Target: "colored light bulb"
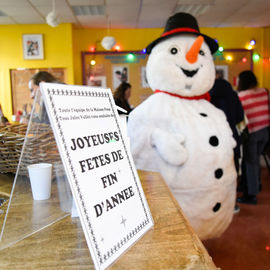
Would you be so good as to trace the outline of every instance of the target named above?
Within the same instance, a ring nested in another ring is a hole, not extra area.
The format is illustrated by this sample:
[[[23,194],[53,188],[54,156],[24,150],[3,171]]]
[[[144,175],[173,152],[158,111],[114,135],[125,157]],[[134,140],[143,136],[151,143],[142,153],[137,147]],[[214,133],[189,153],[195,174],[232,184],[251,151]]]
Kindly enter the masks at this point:
[[[120,46],[118,45],[116,45],[115,48],[116,51],[120,51]]]
[[[253,46],[257,43],[256,42],[255,40],[251,40],[250,43],[251,46]]]
[[[224,50],[224,48],[222,47],[220,47],[218,48],[219,52],[223,52]]]
[[[132,59],[133,61],[135,57],[134,54],[130,53],[127,55],[128,60],[132,61]]]
[[[95,46],[90,46],[89,49],[90,52],[95,52],[96,49]]]
[[[261,57],[257,54],[253,54],[253,59],[254,61],[258,61],[260,58]]]

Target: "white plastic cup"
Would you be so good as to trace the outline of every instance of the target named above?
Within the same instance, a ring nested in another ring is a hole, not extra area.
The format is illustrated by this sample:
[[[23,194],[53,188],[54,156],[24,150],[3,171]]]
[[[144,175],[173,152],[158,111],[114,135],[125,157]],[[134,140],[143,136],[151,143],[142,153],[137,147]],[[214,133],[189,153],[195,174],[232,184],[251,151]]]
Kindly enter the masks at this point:
[[[38,164],[34,164],[27,166],[30,179],[31,186],[33,198],[35,200],[45,200],[50,198],[51,194],[51,186],[52,164],[46,163],[36,163]]]

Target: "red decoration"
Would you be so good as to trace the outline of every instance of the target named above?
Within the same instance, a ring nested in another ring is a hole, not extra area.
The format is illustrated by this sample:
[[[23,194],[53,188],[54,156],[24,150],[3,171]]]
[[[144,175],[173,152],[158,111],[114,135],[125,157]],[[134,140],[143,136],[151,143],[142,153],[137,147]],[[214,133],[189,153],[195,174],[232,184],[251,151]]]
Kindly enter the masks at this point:
[[[164,33],[160,36],[162,37],[176,33],[183,32],[191,32],[200,33],[196,30],[191,28],[186,27],[188,28],[184,28],[184,27],[182,28],[176,28],[167,32]]]
[[[93,45],[89,47],[89,51],[91,52],[95,52],[96,49],[95,46],[94,47]]]
[[[195,100],[204,99],[208,101],[210,101],[210,94],[208,92],[202,95],[198,96],[183,96],[173,93],[161,90],[155,90],[155,93],[163,93],[176,97],[184,99]]]
[[[115,45],[114,50],[116,51],[120,51],[121,49],[120,45]]]

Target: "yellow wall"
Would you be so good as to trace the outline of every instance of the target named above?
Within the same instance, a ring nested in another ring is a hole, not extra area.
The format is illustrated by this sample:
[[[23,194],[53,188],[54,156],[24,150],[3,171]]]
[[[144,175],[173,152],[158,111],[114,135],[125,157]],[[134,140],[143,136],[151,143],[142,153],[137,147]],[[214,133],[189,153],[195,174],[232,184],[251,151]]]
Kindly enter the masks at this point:
[[[264,34],[263,49],[264,47],[263,53],[263,57],[264,59],[262,64],[263,66],[263,86],[269,89],[270,89],[270,27],[266,27],[265,29],[264,27]]]
[[[0,103],[5,114],[10,118],[12,113],[12,105],[10,81],[9,70],[24,67],[26,68],[57,67],[67,68],[68,83],[75,84],[82,84],[81,51],[87,51],[90,45],[96,45],[98,51],[105,51],[101,46],[100,42],[108,33],[106,29],[78,29],[70,24],[61,24],[57,27],[53,28],[45,24],[39,25],[12,25],[0,26]],[[220,45],[226,49],[237,48],[246,48],[250,39],[256,39],[257,43],[255,49],[260,55],[264,56],[266,50],[269,57],[270,47],[269,41],[270,39],[270,28],[201,28],[201,32],[219,40]],[[163,29],[159,28],[153,29],[111,29],[109,34],[115,37],[118,43],[122,46],[122,50],[141,50],[162,33]],[[33,34],[36,33],[43,33],[45,58],[44,60],[23,60],[22,39],[22,34]],[[261,61],[254,63],[254,70],[261,85],[270,88],[270,77],[267,73],[265,66]],[[267,68],[270,70],[269,63]]]
[[[82,84],[81,58],[80,51],[87,51],[90,45],[96,45],[97,51],[106,51],[101,45],[101,41],[103,37],[108,35],[107,29],[74,29],[73,33],[74,47],[74,62],[75,80],[76,84]],[[114,37],[123,50],[127,51],[132,50],[142,50],[145,46],[156,38],[162,33],[162,29],[111,29],[109,35]]]
[[[254,53],[258,53],[259,55],[263,55],[264,35],[264,28],[202,28],[202,32],[218,40],[220,46],[224,47],[224,49],[231,49],[238,48],[247,49],[250,40],[255,39],[256,41],[256,45],[254,48]],[[259,62],[254,62],[254,71],[261,86],[264,84],[263,77],[263,68],[262,61],[257,61]]]
[[[45,24],[41,24],[39,25],[1,25],[0,28],[0,102],[4,113],[10,120],[12,113],[12,104],[10,78],[10,69],[25,68],[44,68],[42,67],[50,68],[57,67],[66,68],[67,72],[67,83],[74,83],[73,63],[72,52],[72,24],[62,24],[55,28],[53,28]],[[44,58],[43,60],[23,60],[22,34],[43,34]]]
[[[261,55],[263,54],[264,38],[264,28],[201,28],[201,32],[217,39],[220,45],[227,49],[241,48],[246,49],[250,40],[253,39],[257,40],[256,46],[254,51]],[[104,50],[101,46],[100,42],[105,35],[107,35],[107,30],[103,29],[74,29],[73,34],[74,40],[74,62],[75,78],[76,84],[82,84],[81,59],[80,52],[88,50],[89,46],[97,44],[97,50],[104,51]],[[164,30],[160,28],[155,29],[114,29],[110,30],[110,35],[114,36],[121,45],[123,50],[141,50],[160,35]],[[263,70],[261,61],[254,63],[254,71],[258,77],[258,81],[263,85]]]

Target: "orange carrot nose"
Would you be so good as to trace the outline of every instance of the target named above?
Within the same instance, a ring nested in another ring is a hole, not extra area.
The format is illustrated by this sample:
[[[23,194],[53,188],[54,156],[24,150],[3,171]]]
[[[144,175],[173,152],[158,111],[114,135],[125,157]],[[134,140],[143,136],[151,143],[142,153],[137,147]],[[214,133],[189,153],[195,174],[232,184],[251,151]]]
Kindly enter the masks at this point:
[[[198,54],[200,50],[202,44],[204,40],[203,36],[198,36],[198,37],[194,42],[192,45],[192,46],[189,50],[186,55],[186,60],[190,63],[192,64],[196,62],[198,57]]]

